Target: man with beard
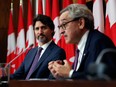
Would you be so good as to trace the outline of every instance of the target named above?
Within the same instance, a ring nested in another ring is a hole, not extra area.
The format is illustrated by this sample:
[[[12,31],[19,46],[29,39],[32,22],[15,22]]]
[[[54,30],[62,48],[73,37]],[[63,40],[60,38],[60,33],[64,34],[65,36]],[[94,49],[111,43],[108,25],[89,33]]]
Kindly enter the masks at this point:
[[[35,36],[38,41],[38,46],[34,48],[31,49],[27,54],[23,62],[19,68],[15,73],[10,76],[11,79],[24,79],[26,80],[38,78],[40,79],[45,78],[49,78],[50,74],[50,72],[48,68],[48,64],[50,61],[61,60],[65,59],[66,58],[65,51],[63,49],[56,45],[52,39],[53,39],[54,31],[54,26],[53,22],[50,17],[43,15],[37,15],[34,20],[33,23],[34,30]],[[37,58],[36,60],[36,55],[38,52],[39,51],[39,56],[38,54]],[[42,50],[39,50],[40,48]]]

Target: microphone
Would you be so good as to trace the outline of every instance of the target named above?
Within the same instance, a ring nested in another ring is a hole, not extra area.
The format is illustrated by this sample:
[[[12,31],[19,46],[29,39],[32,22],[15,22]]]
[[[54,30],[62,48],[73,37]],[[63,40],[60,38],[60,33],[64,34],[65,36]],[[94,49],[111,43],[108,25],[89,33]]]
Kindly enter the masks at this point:
[[[102,50],[98,56],[96,61],[94,62],[96,63],[92,63],[88,66],[87,75],[87,79],[92,80],[107,80],[116,79],[115,72],[116,74],[116,49],[114,48],[108,48],[103,50]]]
[[[12,62],[16,60],[19,56],[25,52],[26,52],[26,49],[27,51],[30,47],[31,49],[34,44],[32,44],[26,48],[21,52],[14,58],[8,63],[5,67],[9,66]]]
[[[116,49],[112,48],[108,48],[106,49],[105,49],[102,51],[101,52],[98,56],[96,62],[96,64],[99,64],[101,62],[102,58],[105,58],[103,56],[107,53],[109,52],[116,53]]]

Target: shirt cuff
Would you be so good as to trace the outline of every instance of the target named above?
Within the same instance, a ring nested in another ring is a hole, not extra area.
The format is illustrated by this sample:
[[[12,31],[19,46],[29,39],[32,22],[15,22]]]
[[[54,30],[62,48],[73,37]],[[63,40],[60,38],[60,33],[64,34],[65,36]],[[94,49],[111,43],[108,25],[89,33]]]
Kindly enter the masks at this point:
[[[71,78],[74,71],[73,68],[69,73],[69,78]]]

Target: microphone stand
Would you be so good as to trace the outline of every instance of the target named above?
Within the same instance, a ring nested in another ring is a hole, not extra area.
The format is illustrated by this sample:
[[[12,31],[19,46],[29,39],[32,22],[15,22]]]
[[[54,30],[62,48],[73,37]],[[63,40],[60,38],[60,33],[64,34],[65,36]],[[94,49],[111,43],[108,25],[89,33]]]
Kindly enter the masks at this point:
[[[16,60],[19,56],[25,52],[25,51],[33,46],[33,44],[32,44],[29,46],[20,53],[13,59],[4,67],[9,67],[12,62]]]

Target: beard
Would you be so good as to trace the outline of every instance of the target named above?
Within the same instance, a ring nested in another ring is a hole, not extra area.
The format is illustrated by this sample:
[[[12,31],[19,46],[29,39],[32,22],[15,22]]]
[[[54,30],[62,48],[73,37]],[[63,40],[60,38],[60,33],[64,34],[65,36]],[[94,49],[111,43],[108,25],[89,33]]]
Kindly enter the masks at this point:
[[[47,43],[49,41],[47,37],[45,35],[41,34],[42,35],[39,35],[37,39],[38,39],[39,42],[43,43]]]

